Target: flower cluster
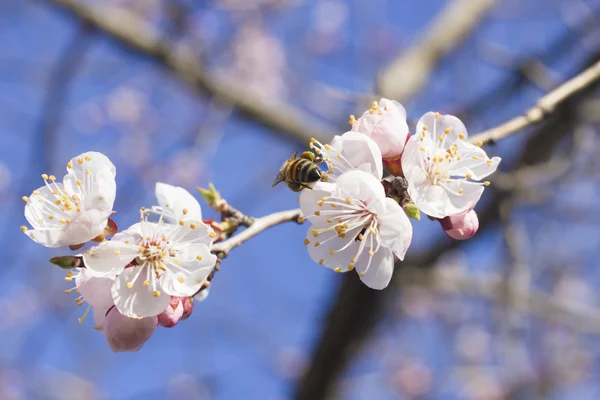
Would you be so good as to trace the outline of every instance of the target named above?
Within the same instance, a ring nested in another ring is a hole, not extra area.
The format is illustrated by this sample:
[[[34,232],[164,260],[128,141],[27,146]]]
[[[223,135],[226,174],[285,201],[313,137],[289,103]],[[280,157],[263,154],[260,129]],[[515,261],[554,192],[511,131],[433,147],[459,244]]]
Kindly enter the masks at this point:
[[[392,276],[395,258],[403,260],[412,240],[412,228],[407,215],[419,219],[420,211],[440,223],[445,233],[453,239],[462,240],[472,237],[477,231],[479,224],[474,208],[489,182],[480,182],[496,170],[500,161],[498,157],[489,158],[478,142],[476,146],[466,141],[467,131],[462,122],[454,116],[428,112],[419,120],[415,134],[410,135],[404,107],[396,101],[382,99],[377,102],[358,119],[350,117],[351,131],[334,137],[330,144],[322,144],[312,138],[310,146],[324,161],[328,169],[321,181],[312,186],[312,190],[303,190],[299,198],[300,206],[306,219],[312,223],[304,242],[312,260],[337,272],[357,271],[361,280],[372,289],[383,289],[388,285]],[[383,180],[383,164],[394,177]]]
[[[75,286],[65,293],[78,292],[77,305],[88,304],[81,323],[92,308],[97,330],[102,331],[112,351],[138,351],[159,326],[172,327],[191,314],[195,298],[201,301],[207,297],[210,280],[217,258],[210,250],[216,235],[211,227],[203,222],[199,203],[185,189],[161,183],[156,184],[157,206],[140,209],[140,221],[122,232],[117,232],[116,225],[110,218],[116,196],[115,167],[102,153],[88,152],[72,159],[67,165],[67,174],[59,184],[54,176],[42,175],[45,185],[22,199],[26,202],[25,215],[33,230],[24,226],[20,229],[36,242],[47,247],[69,246],[73,249],[80,248],[90,241],[100,242],[76,256],[55,257],[51,261],[69,270],[65,280],[75,282]],[[153,215],[157,216],[155,223],[148,219]]]

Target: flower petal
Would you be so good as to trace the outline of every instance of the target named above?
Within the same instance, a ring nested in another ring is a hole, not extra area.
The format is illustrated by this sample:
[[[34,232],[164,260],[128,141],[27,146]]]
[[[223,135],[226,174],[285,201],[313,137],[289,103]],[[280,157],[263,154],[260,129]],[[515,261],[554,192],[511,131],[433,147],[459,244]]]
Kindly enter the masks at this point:
[[[369,268],[364,275],[360,275],[360,270],[357,268],[361,281],[369,287],[373,289],[381,290],[387,287],[391,279],[394,268],[394,258],[391,250],[387,248],[381,247],[374,255]]]
[[[109,346],[113,352],[134,352],[140,350],[144,344],[148,341],[155,331],[158,325],[158,319],[156,316],[148,318],[136,319],[138,318],[128,318],[113,308],[108,313],[104,325],[103,333]]]
[[[106,168],[111,172],[113,177],[116,175],[116,169],[113,163],[103,154],[99,152],[91,152],[83,153],[71,159],[67,166],[67,172],[77,174],[80,179],[85,175],[85,171],[89,170],[93,173]]]
[[[385,191],[381,182],[372,175],[363,171],[356,170],[352,170],[341,175],[336,182],[339,192],[342,197],[347,197],[355,199],[359,199],[367,204],[378,199],[381,200],[385,198]]]
[[[186,190],[184,188],[163,183],[157,181],[155,189],[155,193],[158,203],[164,210],[165,216],[175,222],[182,220],[202,220],[201,207],[198,201]]]
[[[81,213],[73,218],[71,222],[65,224],[62,241],[64,245],[85,243],[103,233],[108,221],[111,211],[110,209],[103,210],[97,209],[89,209],[81,211]]]
[[[412,240],[412,226],[402,207],[398,203],[392,199],[386,198],[384,202],[385,206],[385,211],[378,214],[380,236],[386,247],[389,247],[396,256],[401,260],[403,260]]]
[[[175,250],[179,250],[188,245],[204,244],[210,249],[216,236],[212,228],[206,224],[199,220],[188,220],[182,225],[178,224],[166,225],[161,226],[161,231],[168,239],[171,243],[171,248]]]
[[[170,295],[161,292],[161,287],[157,285],[158,296],[154,296],[154,289],[150,286],[144,286],[144,282],[147,271],[140,271],[140,267],[145,269],[148,267],[137,266],[123,270],[116,279],[112,287],[112,295],[115,305],[119,312],[128,317],[134,318],[155,316],[164,311],[169,304],[170,300]],[[131,281],[139,272],[140,274],[135,281]],[[127,288],[128,281],[132,284],[131,289]]]
[[[461,132],[466,138],[468,135],[466,128],[460,119],[451,115],[443,115],[433,112],[428,112],[422,116],[418,122],[415,135],[420,135],[424,127],[433,135],[434,139],[436,139],[441,135],[443,135],[446,129],[450,129],[450,130],[446,137],[445,141],[446,145],[450,145],[457,141]]]
[[[90,272],[98,276],[113,276],[119,274],[133,259],[139,255],[139,247],[135,244],[129,243],[119,240],[119,232],[112,240],[103,242],[97,246],[83,252],[83,260],[86,267]]]
[[[81,268],[75,278],[75,280],[77,289],[86,302],[90,304],[93,308],[107,309],[113,305],[111,290],[114,280],[113,278],[95,276],[89,272],[86,268]]]
[[[24,233],[37,243],[50,248],[55,248],[60,247],[65,245],[62,241],[63,235],[63,231],[56,229],[35,229],[31,230],[28,230]]]
[[[349,131],[338,137],[332,141],[332,147],[339,151],[346,160],[353,166],[345,169],[341,172],[345,172],[350,169],[362,169],[362,167],[376,178],[381,180],[383,175],[383,165],[381,152],[376,142],[370,138],[363,134],[356,132]],[[336,158],[336,155],[331,156]]]

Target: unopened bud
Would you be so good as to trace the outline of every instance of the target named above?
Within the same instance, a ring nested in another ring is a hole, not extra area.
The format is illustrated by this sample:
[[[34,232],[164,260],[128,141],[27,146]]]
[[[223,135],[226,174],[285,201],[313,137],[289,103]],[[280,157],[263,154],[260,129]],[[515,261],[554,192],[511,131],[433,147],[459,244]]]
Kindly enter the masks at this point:
[[[180,297],[175,296],[171,296],[170,302],[166,309],[162,313],[158,315],[158,324],[162,326],[167,328],[171,328],[175,326],[179,321],[182,317],[184,312],[184,307],[181,301]]]
[[[102,330],[109,346],[113,352],[134,352],[140,350],[145,343],[150,339],[157,327],[157,316],[138,319],[136,318],[130,318],[123,315],[114,307],[107,313]]]
[[[409,217],[420,221],[420,211],[418,207],[413,203],[407,203],[403,208],[407,216]]]
[[[218,210],[222,202],[220,195],[213,184],[209,183],[209,189],[200,188],[200,187],[197,188],[205,201],[212,208]]]
[[[383,159],[383,162],[386,168],[390,173],[391,174],[395,176],[401,176],[403,175],[402,164],[402,160],[401,156],[398,156],[394,158]]]
[[[191,314],[193,310],[194,306],[194,298],[192,297],[184,297],[182,298],[181,299],[181,303],[183,306],[183,314],[180,320],[184,320],[188,318]]]
[[[463,213],[452,216],[449,216],[439,220],[443,230],[451,238],[457,240],[465,240],[474,236],[479,227],[479,223],[477,215],[474,210],[470,210]]]
[[[49,260],[52,263],[64,269],[68,269],[75,268],[82,266],[82,258],[77,256],[57,256],[59,257],[54,257]]]

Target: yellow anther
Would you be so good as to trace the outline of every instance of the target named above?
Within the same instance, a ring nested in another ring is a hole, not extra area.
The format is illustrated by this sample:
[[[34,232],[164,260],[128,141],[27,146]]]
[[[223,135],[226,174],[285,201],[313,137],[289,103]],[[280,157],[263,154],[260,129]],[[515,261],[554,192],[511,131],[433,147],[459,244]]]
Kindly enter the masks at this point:
[[[359,274],[360,276],[364,276],[365,274],[365,272],[364,271],[360,271]]]
[[[76,182],[76,183],[78,186],[82,186],[82,184],[83,184],[81,180],[78,179]]]
[[[92,172],[88,169],[86,169],[85,173],[88,175],[92,174],[90,173]]]
[[[338,237],[343,238],[345,238],[346,237],[346,233],[344,232],[340,232],[342,231],[338,232]]]
[[[421,146],[419,149],[421,150],[419,151],[425,151],[424,147]]]
[[[422,132],[428,131],[428,126],[427,125],[423,125],[422,131],[424,131]]]
[[[154,297],[158,297],[162,294],[157,290],[155,290],[153,293]]]
[[[486,163],[488,166],[492,166],[493,162],[492,159],[488,159],[486,162]]]
[[[39,218],[38,221],[40,224],[44,222],[44,219],[43,218]]]
[[[22,199],[24,202],[28,202],[29,201],[29,197],[25,196],[23,196]]]
[[[150,286],[150,282],[147,280],[146,279],[143,283],[143,284],[145,287],[149,287]]]
[[[179,276],[178,279],[179,282],[182,283],[186,280],[184,278],[183,276]]]
[[[49,219],[52,220],[54,219],[54,215],[49,215]]]
[[[470,179],[472,178],[472,174],[471,173],[467,173],[465,176],[466,179]]]
[[[330,204],[332,208],[336,208],[338,206],[334,203],[330,203]]]
[[[330,249],[329,253],[331,254],[329,255],[334,255],[335,254],[335,250],[334,249]]]
[[[304,242],[305,246],[306,245],[310,244],[310,240],[309,239],[305,239]]]
[[[217,236],[217,234],[213,231],[212,230],[209,234],[210,237],[212,238],[216,238]]]
[[[169,207],[169,203],[165,203],[165,207]]]
[[[318,241],[316,241],[314,245],[314,247],[319,247],[321,243]]]
[[[139,247],[138,250],[138,252],[142,253],[146,250],[145,247]]]
[[[191,229],[195,229],[196,227],[197,226],[193,223],[191,223],[190,226]]]
[[[490,182],[488,181],[484,181],[483,184],[485,186],[489,186],[490,184]]]
[[[312,149],[314,148],[314,143],[311,141],[309,144],[309,148]]]
[[[440,113],[438,111],[437,113],[436,111],[435,116],[436,119],[440,117]]]
[[[39,195],[40,193],[40,191],[38,190],[34,190],[32,193],[35,195]]]
[[[305,218],[301,216],[302,217],[298,217],[297,222],[299,223],[303,223],[305,222]]]
[[[184,221],[182,220],[178,222],[180,223],[179,224],[180,226],[184,226]]]
[[[334,272],[338,273],[342,270],[338,267],[336,267],[334,270]]]
[[[345,200],[347,204],[351,204],[352,200],[350,198],[346,198]]]
[[[337,153],[336,157],[339,158],[343,157],[342,156],[341,153]]]
[[[348,271],[352,271],[354,269],[354,265],[353,264],[349,264],[348,267]]]
[[[45,173],[40,176],[45,180],[47,180],[49,178],[47,174],[46,175]]]
[[[311,138],[310,141],[310,143],[316,143],[317,142],[315,138]]]
[[[473,156],[471,157],[475,160],[479,160],[479,156]]]
[[[358,238],[359,242],[360,241],[364,240],[364,236],[361,234],[359,234],[357,238]]]
[[[58,190],[56,189],[55,188],[52,192],[52,194],[57,195],[59,194]]]
[[[326,221],[329,223],[333,223],[333,219],[327,219]]]
[[[317,154],[321,154],[321,150],[319,148],[315,148],[315,153]]]
[[[477,143],[476,141],[476,146],[478,147],[482,147],[483,143],[482,141],[478,141]]]
[[[63,291],[65,292],[63,293],[67,294],[71,294],[72,292],[72,290],[70,289],[68,289]]]
[[[91,157],[87,155],[86,154],[85,159],[86,161],[90,161],[91,159]]]
[[[312,232],[313,237],[317,237],[318,235],[318,231],[315,229],[311,229],[311,234]]]
[[[369,230],[371,234],[376,234],[376,230],[372,227],[371,226]]]
[[[57,179],[56,178],[54,175],[50,175],[49,178],[50,181],[53,182]]]
[[[73,166],[72,162],[70,162],[67,164],[67,168],[69,169],[73,168]]]
[[[317,202],[318,206],[322,206],[323,204],[323,200],[318,200]]]
[[[327,151],[331,149],[329,148],[331,148],[329,144],[326,144],[324,147],[326,151],[327,149]]]
[[[21,226],[20,229],[22,232],[25,232],[29,229],[25,226]]]
[[[63,224],[66,224],[67,222],[67,220],[65,219],[60,219],[59,222]]]
[[[120,250],[114,250],[113,254],[118,255],[121,253]]]
[[[126,288],[128,289],[132,289],[133,287],[133,283],[131,282],[127,282],[126,284]]]
[[[320,216],[320,211],[316,211],[315,210],[314,215],[319,216]]]
[[[318,263],[321,265],[324,263],[324,259],[320,259]]]
[[[463,192],[463,188],[459,188],[458,194],[459,193],[461,195],[462,195],[464,191]]]
[[[463,133],[459,133],[458,137],[461,139],[464,139],[465,138],[465,134]]]
[[[201,255],[197,255],[196,259],[199,261],[202,261],[203,257]]]
[[[449,134],[452,130],[452,128],[450,127],[448,128],[443,131],[445,135],[446,133],[446,135]]]
[[[347,122],[351,125],[353,125],[357,124],[357,121],[354,115],[350,115],[349,121]]]
[[[439,142],[442,142],[443,140],[443,136],[439,136],[438,139]]]
[[[374,254],[373,250],[369,250],[369,256],[373,257],[375,253]]]
[[[184,215],[187,215],[188,214],[188,210],[184,208],[182,211]]]

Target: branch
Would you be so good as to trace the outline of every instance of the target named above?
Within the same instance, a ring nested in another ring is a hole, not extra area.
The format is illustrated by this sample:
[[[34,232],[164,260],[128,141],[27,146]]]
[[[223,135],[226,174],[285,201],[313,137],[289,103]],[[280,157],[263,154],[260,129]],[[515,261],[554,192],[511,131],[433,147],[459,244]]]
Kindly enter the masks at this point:
[[[479,142],[484,143],[497,141],[529,126],[540,122],[546,117],[554,112],[559,105],[583,89],[590,86],[600,79],[600,61],[597,62],[585,70],[546,95],[539,99],[536,105],[527,111],[523,115],[510,120],[496,127],[483,132],[470,138],[470,142],[474,143]]]
[[[409,49],[398,58],[380,75],[378,84],[379,90],[383,97],[392,98],[402,103],[420,91],[427,82],[431,73],[444,56],[464,41],[495,4],[497,0],[456,0],[449,3],[437,16],[427,30],[423,39],[418,41]]]
[[[121,7],[106,5],[100,7],[91,5],[75,0],[46,0],[50,3],[59,6],[66,12],[91,25],[126,47],[136,51],[141,55],[153,59],[170,70],[182,81],[188,84],[200,94],[213,96],[226,103],[230,104],[248,118],[255,120],[276,131],[284,134],[295,141],[307,144],[313,136],[325,141],[322,137],[330,137],[334,135],[331,128],[288,104],[264,98],[223,78],[210,74],[197,60],[192,47],[184,43],[178,43],[177,48],[172,48],[168,40],[159,33],[155,27],[140,18],[136,14]]]
[[[294,209],[275,213],[259,218],[255,219],[253,224],[245,230],[238,234],[222,242],[215,244],[212,248],[212,252],[218,254],[222,254],[221,258],[225,258],[231,250],[267,229],[280,224],[291,221],[296,221],[302,216],[300,209]]]

